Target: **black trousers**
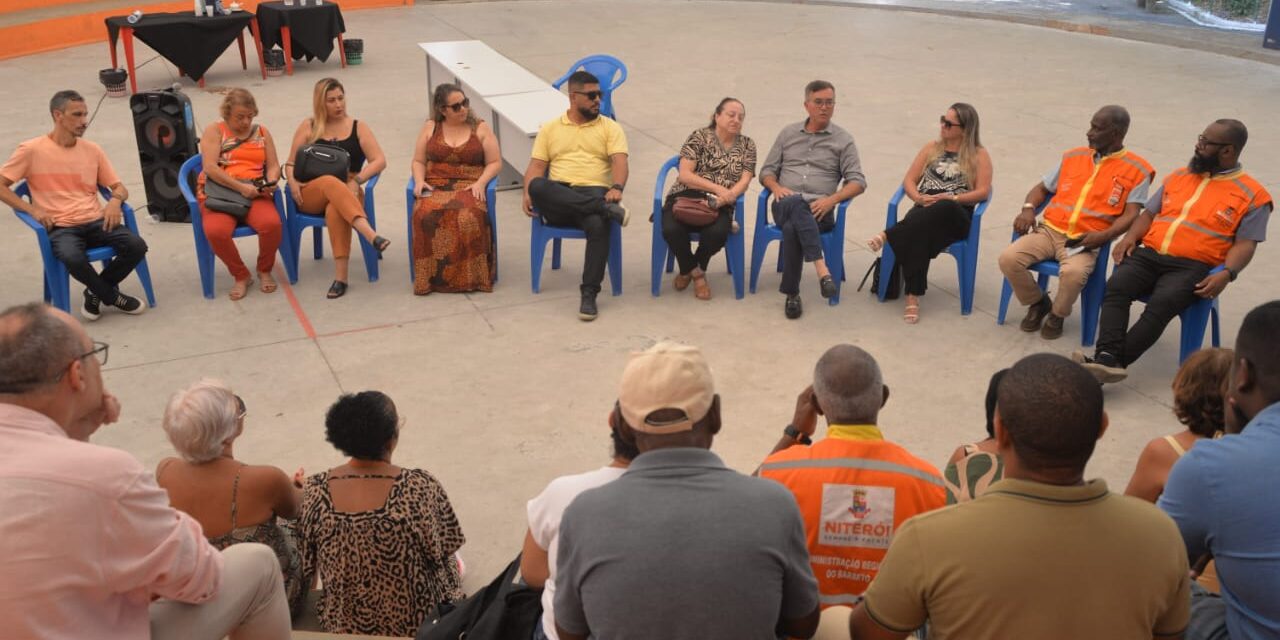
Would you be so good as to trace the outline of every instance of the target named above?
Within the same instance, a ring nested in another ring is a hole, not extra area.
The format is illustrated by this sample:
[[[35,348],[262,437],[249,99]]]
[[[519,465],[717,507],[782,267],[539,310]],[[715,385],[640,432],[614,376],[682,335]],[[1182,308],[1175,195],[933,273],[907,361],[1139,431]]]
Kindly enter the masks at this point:
[[[77,226],[56,227],[48,234],[53,253],[66,267],[69,275],[86,286],[92,294],[108,305],[114,304],[118,294],[118,286],[133,270],[144,257],[148,248],[146,242],[122,224],[108,232],[103,229],[104,220],[100,220]],[[117,254],[99,274],[88,260],[87,249],[102,246],[111,246]]]
[[[910,295],[924,295],[927,289],[928,272],[931,261],[954,242],[967,238],[972,218],[972,209],[950,200],[942,200],[926,207],[918,206],[911,208],[903,219],[885,232],[887,240],[894,252],[896,264],[900,265],[906,293]]]
[[[733,205],[719,208],[719,215],[713,223],[700,227],[688,225],[676,219],[672,212],[675,196],[694,197],[705,197],[701,191],[689,190],[668,196],[663,208],[662,225],[662,234],[679,267],[680,274],[689,274],[695,267],[706,271],[712,257],[724,247],[732,229]],[[690,236],[693,232],[699,234],[699,242],[696,252],[692,249]]]
[[[1112,354],[1125,367],[1134,362],[1157,341],[1169,322],[1199,298],[1194,292],[1194,286],[1206,277],[1212,266],[1199,261],[1162,255],[1147,247],[1139,247],[1116,267],[1107,283],[1101,314],[1096,352]],[[1133,300],[1150,295],[1149,300],[1138,321],[1129,328],[1129,310]]]
[[[774,222],[781,229],[783,236],[780,249],[783,261],[783,273],[779,289],[784,295],[795,295],[799,293],[799,284],[802,275],[804,262],[815,262],[823,258],[821,234],[835,227],[836,210],[834,209],[820,219],[815,219],[808,203],[799,193],[774,201],[772,207]]]
[[[576,187],[539,177],[530,181],[529,194],[534,207],[548,225],[582,229],[586,236],[586,245],[581,289],[583,293],[599,293],[606,270],[610,240],[610,222],[604,211],[604,196],[609,189],[603,187],[583,186]]]

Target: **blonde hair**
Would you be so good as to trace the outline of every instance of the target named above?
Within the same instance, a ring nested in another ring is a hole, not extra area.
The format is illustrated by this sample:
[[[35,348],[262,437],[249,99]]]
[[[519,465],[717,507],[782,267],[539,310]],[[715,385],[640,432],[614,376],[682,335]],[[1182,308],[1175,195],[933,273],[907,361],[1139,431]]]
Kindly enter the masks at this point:
[[[311,132],[308,138],[308,143],[314,143],[321,138],[326,127],[328,118],[326,101],[327,93],[335,89],[341,90],[345,96],[345,87],[336,79],[327,76],[316,83],[313,94],[313,115]]]
[[[248,90],[241,88],[233,88],[227,93],[222,102],[220,108],[220,114],[224,120],[230,119],[232,109],[237,106],[244,107],[251,109],[254,117],[258,117],[259,113],[254,97]]]
[[[962,127],[964,134],[958,154],[958,164],[961,171],[970,187],[974,187],[977,177],[977,162],[978,150],[982,148],[980,137],[980,126],[978,113],[972,105],[965,103],[954,103],[948,108],[956,112],[957,120]],[[944,144],[940,138],[934,144],[925,161],[925,167],[932,165],[945,151]]]
[[[238,401],[232,391],[221,381],[212,379],[202,379],[186,388],[175,392],[167,404],[163,417],[162,426],[169,440],[182,459],[193,464],[209,462],[220,456],[226,441],[234,436],[237,429]]]

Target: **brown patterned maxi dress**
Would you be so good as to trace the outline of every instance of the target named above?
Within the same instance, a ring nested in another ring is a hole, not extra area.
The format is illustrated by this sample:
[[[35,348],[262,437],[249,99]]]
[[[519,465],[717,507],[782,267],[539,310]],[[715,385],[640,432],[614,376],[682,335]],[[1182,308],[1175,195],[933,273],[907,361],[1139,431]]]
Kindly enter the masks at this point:
[[[413,256],[415,268],[414,291],[415,295],[425,295],[434,291],[449,292],[492,291],[492,278],[494,258],[486,207],[465,188],[476,181],[484,169],[484,150],[473,125],[470,138],[460,146],[452,147],[445,142],[441,126],[437,125],[426,147],[427,166],[425,180],[432,190],[427,196],[418,200],[413,215]]]

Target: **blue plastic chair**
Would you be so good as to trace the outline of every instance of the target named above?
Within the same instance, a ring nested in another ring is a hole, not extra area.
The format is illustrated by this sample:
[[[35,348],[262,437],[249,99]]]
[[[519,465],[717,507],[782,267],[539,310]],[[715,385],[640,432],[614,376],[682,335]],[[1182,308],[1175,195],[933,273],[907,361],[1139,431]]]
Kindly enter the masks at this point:
[[[1087,347],[1093,346],[1095,342],[1102,301],[1105,293],[1106,273],[1111,249],[1111,241],[1099,247],[1094,267],[1080,295],[1081,345]],[[1049,277],[1059,277],[1060,265],[1055,259],[1047,259],[1031,265],[1028,270],[1039,275],[1037,279],[1041,291],[1047,291]],[[1003,282],[999,310],[997,317],[997,324],[1004,325],[1012,294],[1011,286],[1006,277]],[[1053,197],[1051,192],[1035,210],[1036,214],[1040,214]],[[1011,243],[1023,236],[1014,231]]]
[[[672,273],[674,269],[674,255],[669,249],[662,232],[662,223],[664,196],[667,178],[671,171],[678,170],[680,156],[674,156],[663,165],[659,172],[654,192],[652,217],[651,294],[657,298],[660,294],[664,264],[666,273]],[[730,235],[724,249],[728,268],[733,280],[736,299],[742,299],[745,293],[744,280],[745,240],[741,231],[744,227],[744,197],[740,195],[735,202],[734,217],[738,224],[740,232]],[[699,233],[690,234],[691,241],[699,241]]]
[[[1214,348],[1220,346],[1220,310],[1218,298],[1206,299],[1200,298],[1179,313],[1181,328],[1179,364],[1183,362],[1193,353],[1202,347],[1206,326],[1211,323],[1211,343]],[[1222,272],[1225,267],[1221,264],[1210,271],[1210,275]],[[1138,299],[1145,303],[1149,301],[1149,295]]]
[[[202,215],[195,193],[195,180],[203,170],[201,154],[196,154],[183,163],[179,172],[179,186],[187,202],[190,213],[190,222],[193,234],[198,268],[204,298],[214,299],[215,256],[203,230]],[[274,201],[282,226],[282,240],[278,250],[288,270],[293,253],[287,228],[283,192],[278,189],[275,194]],[[246,225],[240,224],[233,232],[233,238],[238,238],[257,235],[256,231]],[[296,280],[290,277],[291,282]]]
[[[954,243],[945,250],[956,259],[960,293],[962,315],[968,315],[972,312],[979,247],[981,220],[994,193],[993,187],[986,200],[978,203],[973,214],[968,238]],[[905,194],[904,188],[900,185],[888,203],[885,229],[892,228],[897,222],[899,205]],[[882,274],[891,274],[895,263],[895,255],[889,244],[885,243],[883,248],[880,268]],[[882,276],[877,294],[879,301],[884,302],[890,278]]]
[[[492,246],[493,262],[492,282],[496,284],[498,280],[498,250],[496,216],[496,196],[497,178],[495,177],[486,184],[486,206]],[[413,240],[415,233],[413,226],[413,212],[416,204],[415,189],[415,181],[411,175],[407,184],[405,193],[406,199],[406,221],[407,229],[406,242],[409,261],[409,273],[411,282],[415,281],[415,266],[413,254]]]
[[[291,285],[296,283],[298,275],[302,236],[305,229],[313,228],[313,258],[318,261],[324,256],[322,230],[325,226],[325,216],[306,213],[297,208],[296,202],[292,196],[290,186],[286,183],[283,190],[287,213],[285,234],[290,239],[291,255],[286,261],[286,267]],[[368,240],[356,233],[361,249],[369,282],[376,282],[379,277],[378,261],[380,257],[378,252]],[[364,209],[369,224],[376,229],[376,215],[374,205],[374,190],[381,174],[376,174],[364,184]]]
[[[43,264],[43,295],[46,302],[69,313],[71,308],[69,274],[64,264],[55,256],[45,227],[26,211],[14,209],[16,216],[35,233],[41,252]],[[134,270],[142,284],[149,308],[155,308],[156,303],[147,261],[145,256]],[[104,267],[116,255],[113,248],[106,246],[89,248],[86,253],[90,262],[102,262]],[[139,235],[134,210],[126,203],[122,203],[123,220],[126,227],[136,235]],[[21,198],[30,199],[30,188],[25,180],[14,188],[14,192]],[[99,191],[105,200],[110,198],[110,191],[99,185]]]
[[[839,303],[842,284],[847,278],[844,261],[844,251],[845,219],[850,200],[846,200],[836,207],[836,223],[832,229],[821,234],[824,257],[837,288],[837,294],[828,300],[829,305],[835,306]],[[780,227],[768,222],[768,204],[772,194],[766,187],[761,193],[758,199],[757,213],[754,230],[750,284],[750,292],[755,295],[764,258],[770,243],[782,239],[783,233]],[[780,249],[777,262],[777,271],[781,272],[783,268],[782,254]]]
[[[604,54],[596,54],[581,59],[574,63],[565,74],[551,84],[557,91],[569,78],[576,71],[583,69],[596,76],[601,81],[601,114],[616,120],[616,115],[612,101],[612,92],[624,83],[627,78],[627,69],[624,63],[612,56]]]
[[[553,243],[551,269],[559,270],[561,262],[561,243],[563,239],[586,239],[585,232],[580,229],[552,226],[543,221],[542,217],[535,208],[531,220],[531,245],[530,254],[532,290],[535,294],[540,293],[541,271],[547,243]],[[607,264],[612,296],[619,296],[622,291],[622,282],[621,225],[610,220],[610,245]]]

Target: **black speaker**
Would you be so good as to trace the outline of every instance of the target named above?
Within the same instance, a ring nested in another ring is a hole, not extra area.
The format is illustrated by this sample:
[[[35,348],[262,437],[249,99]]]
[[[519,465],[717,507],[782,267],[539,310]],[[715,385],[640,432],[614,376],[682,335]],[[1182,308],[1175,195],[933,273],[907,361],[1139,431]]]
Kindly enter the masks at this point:
[[[179,169],[186,160],[197,153],[198,135],[195,129],[191,103],[188,97],[177,89],[137,93],[131,97],[130,103],[147,201],[148,211],[153,218],[163,221],[189,222],[190,212],[178,184]]]

